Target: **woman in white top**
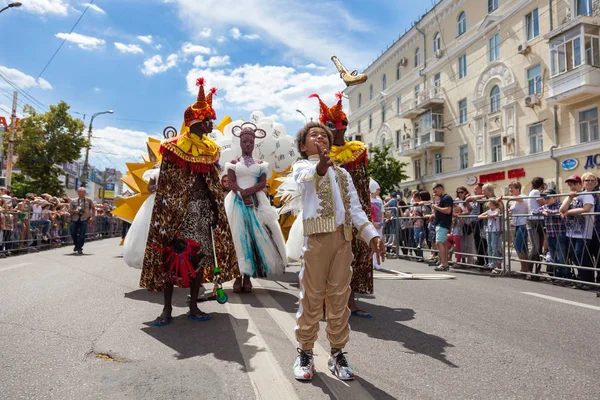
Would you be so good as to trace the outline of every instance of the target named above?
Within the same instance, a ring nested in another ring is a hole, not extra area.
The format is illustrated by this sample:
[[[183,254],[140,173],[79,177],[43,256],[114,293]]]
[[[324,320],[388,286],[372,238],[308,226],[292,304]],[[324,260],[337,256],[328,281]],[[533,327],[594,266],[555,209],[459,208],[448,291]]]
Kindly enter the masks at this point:
[[[509,184],[510,196],[508,197],[502,197],[499,199],[509,201],[509,213],[511,216],[510,223],[514,228],[514,248],[520,260],[529,260],[528,249],[528,236],[526,224],[528,218],[527,216],[530,212],[528,202],[524,197],[526,197],[521,193],[522,187],[521,182],[513,182]],[[522,261],[521,264],[521,272],[532,272],[532,264]]]

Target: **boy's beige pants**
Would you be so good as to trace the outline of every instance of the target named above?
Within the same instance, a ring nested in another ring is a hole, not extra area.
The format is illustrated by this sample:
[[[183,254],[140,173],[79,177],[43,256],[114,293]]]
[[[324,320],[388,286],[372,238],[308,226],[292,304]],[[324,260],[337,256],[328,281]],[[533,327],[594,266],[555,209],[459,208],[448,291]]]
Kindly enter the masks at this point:
[[[348,323],[350,315],[348,304],[349,297],[351,292],[350,285],[352,274],[351,264],[353,260],[351,242],[344,239],[343,226],[339,226],[336,232],[311,235],[305,238],[305,245],[303,255],[303,265],[299,276],[301,293],[300,294],[299,309],[297,313],[296,337],[302,350],[312,350],[319,330],[319,322],[323,314],[323,302],[326,298],[327,337],[332,348],[343,349],[349,339],[350,328]]]

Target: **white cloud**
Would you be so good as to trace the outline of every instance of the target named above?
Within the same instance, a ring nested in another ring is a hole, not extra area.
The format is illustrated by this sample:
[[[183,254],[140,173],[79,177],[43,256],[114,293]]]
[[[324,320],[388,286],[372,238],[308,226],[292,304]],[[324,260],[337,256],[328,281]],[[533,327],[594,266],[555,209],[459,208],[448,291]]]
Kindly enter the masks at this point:
[[[94,92],[99,92],[102,90],[100,88],[96,87],[94,88]]]
[[[181,49],[183,53],[191,55],[192,54],[209,54],[211,53],[211,49],[200,45],[194,45],[191,43],[188,42],[184,43]]]
[[[226,66],[231,64],[230,57],[228,56],[215,56],[211,57],[207,60],[204,60],[203,55],[199,55],[195,57],[193,64],[196,67],[212,67],[210,68]]]
[[[372,48],[365,44],[359,33],[369,29],[368,25],[361,21],[362,16],[358,15],[353,16],[348,5],[340,1],[319,2],[319,11],[315,12],[314,3],[294,0],[256,0],[250,1],[228,0],[207,0],[201,1],[173,0],[177,7],[180,20],[192,35],[197,33],[196,21],[206,18],[207,10],[210,10],[210,21],[213,31],[228,30],[228,36],[242,38],[244,30],[260,35],[262,39],[279,45],[289,52],[315,62],[327,60],[334,54],[344,61],[349,68],[355,69],[370,62],[373,56]],[[331,18],[340,15],[339,19]]]
[[[234,27],[230,30],[230,34],[233,39],[237,40],[241,39],[245,39],[252,40],[259,39],[260,37],[258,34],[242,35],[239,28]]]
[[[69,5],[66,1],[62,0],[28,0],[22,2],[22,8],[27,11],[37,14],[45,15],[50,14],[64,16],[68,15],[69,9]]]
[[[139,35],[141,36],[137,36],[137,39],[147,44],[152,44],[153,42],[153,36],[151,35],[145,35],[147,36]]]
[[[72,34],[64,33],[56,33],[56,37],[78,45],[79,48],[86,50],[93,50],[97,49],[101,47],[105,44],[104,40],[89,36],[82,35],[77,33],[70,33]]]
[[[163,58],[159,55],[154,56],[144,61],[142,71],[143,74],[149,76],[160,73],[165,72],[170,69],[176,66],[178,61],[178,57],[177,54],[172,54],[167,57],[166,61],[163,62]]]
[[[44,79],[40,77],[38,80],[38,84],[41,90],[52,90],[53,88],[51,84],[47,81]]]
[[[141,156],[147,153],[146,144],[149,134],[142,131],[137,131],[109,126],[102,128],[95,128],[94,133],[95,143],[92,151],[93,163],[98,164],[106,163],[107,159],[114,163],[119,163],[119,165],[107,165],[107,167],[116,167],[122,171],[127,170],[125,163],[136,159],[141,160]]]
[[[89,3],[85,3],[82,5],[88,7],[92,10],[101,14],[106,14],[106,13],[103,9],[98,6],[94,4]]]
[[[162,49],[162,44],[157,44],[155,47],[156,50],[158,50]]]
[[[200,32],[200,36],[203,37],[210,37],[212,33],[212,29],[207,27],[205,28],[203,28]]]
[[[255,40],[260,38],[261,37],[257,34],[252,34],[248,35],[244,35],[243,38],[250,40]]]
[[[16,69],[9,68],[4,66],[0,65],[0,73],[4,76],[16,86],[26,90],[31,87],[38,87],[43,90],[51,90],[52,88],[51,84],[43,78],[39,78],[37,82],[33,77],[26,74]],[[3,78],[0,82],[0,87],[13,89]]]
[[[309,69],[325,70],[326,68],[326,67],[315,65],[317,64],[311,63],[306,65],[305,64],[304,68]]]
[[[125,45],[127,44],[125,44],[117,42],[114,43],[115,46],[121,53],[142,54],[144,53],[143,49],[139,46],[134,44]]]
[[[218,43],[222,43],[226,41],[227,39],[226,37],[221,35],[222,36],[219,36],[216,40]]]
[[[338,74],[317,75],[306,72],[298,72],[294,68],[283,66],[264,66],[256,65],[245,65],[230,69],[196,68],[190,70],[186,78],[188,90],[191,94],[197,93],[196,80],[199,76],[203,76],[210,87],[214,86],[219,88],[219,98],[227,103],[227,109],[235,108],[250,112],[257,110],[267,111],[272,109],[284,121],[304,121],[303,117],[294,110],[301,109],[309,116],[318,117],[318,102],[314,99],[309,99],[308,96],[313,93],[319,93],[324,101],[331,105],[335,102],[334,94],[344,88]]]

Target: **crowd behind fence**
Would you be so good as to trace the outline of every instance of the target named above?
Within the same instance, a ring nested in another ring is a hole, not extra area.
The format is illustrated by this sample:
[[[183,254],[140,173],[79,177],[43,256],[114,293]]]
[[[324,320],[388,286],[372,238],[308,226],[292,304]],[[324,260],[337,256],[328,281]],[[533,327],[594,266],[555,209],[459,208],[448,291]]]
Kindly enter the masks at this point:
[[[29,196],[25,199],[17,199],[3,194],[1,198],[0,211],[0,258],[9,256],[64,246],[72,244],[70,228],[71,224],[71,216],[68,211],[70,198],[58,199],[54,197],[40,198]],[[123,222],[110,214],[111,208],[108,204],[95,205],[94,216],[88,223],[86,235],[86,241],[123,236]]]
[[[552,190],[541,191],[538,196],[525,196],[520,193],[521,186],[517,183],[510,189],[512,196],[496,196],[492,193],[462,196],[459,189],[452,210],[452,224],[449,230],[446,246],[449,250],[449,267],[457,269],[473,269],[491,274],[520,277],[532,280],[550,280],[554,285],[569,286],[585,290],[600,290],[600,193],[597,189],[597,178],[593,191],[591,182],[585,187],[582,180],[573,192],[558,194]],[[440,265],[435,229],[435,211],[431,208],[435,201],[422,200],[422,192],[408,204],[400,201],[384,209],[384,234],[388,257],[408,258],[436,266]]]

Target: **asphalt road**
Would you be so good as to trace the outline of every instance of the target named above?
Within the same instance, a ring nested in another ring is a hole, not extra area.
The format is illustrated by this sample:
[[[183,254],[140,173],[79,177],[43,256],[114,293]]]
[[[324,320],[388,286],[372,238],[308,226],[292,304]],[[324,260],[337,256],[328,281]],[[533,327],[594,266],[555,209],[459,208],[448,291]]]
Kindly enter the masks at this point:
[[[346,350],[359,378],[348,385],[335,380],[324,367],[329,349],[323,326],[315,356],[319,373],[312,383],[295,382],[290,371],[297,351],[293,333],[297,296],[297,266],[291,266],[280,281],[255,281],[254,293],[239,296],[232,293],[226,306],[210,301],[199,306],[214,317],[208,322],[195,322],[185,317],[185,290],[175,290],[173,324],[159,329],[149,324],[161,313],[162,296],[138,288],[139,270],[128,268],[121,258],[118,238],[85,244],[86,255],[78,257],[65,248],[0,260],[1,303],[0,310],[0,397],[7,399],[309,399],[600,399],[600,299],[593,293],[526,281],[449,272],[449,279],[406,279],[409,275],[378,272],[375,296],[361,298],[361,306],[375,315],[372,320],[351,317],[352,336]],[[383,267],[400,272],[436,275],[430,267],[408,261],[388,260]]]

